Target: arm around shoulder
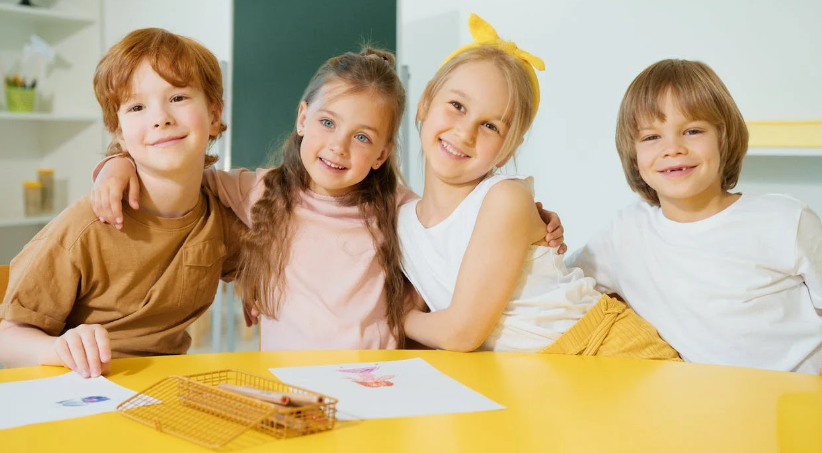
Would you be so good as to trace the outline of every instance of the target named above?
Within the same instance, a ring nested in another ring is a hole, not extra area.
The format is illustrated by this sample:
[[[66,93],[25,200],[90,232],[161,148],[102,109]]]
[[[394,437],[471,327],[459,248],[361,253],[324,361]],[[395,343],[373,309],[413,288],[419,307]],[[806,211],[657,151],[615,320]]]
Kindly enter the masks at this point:
[[[203,185],[211,191],[223,205],[232,210],[245,225],[250,227],[252,223],[251,214],[251,208],[264,190],[264,179],[269,170],[261,169],[254,171],[241,168],[228,171],[219,170],[209,167],[203,171]]]

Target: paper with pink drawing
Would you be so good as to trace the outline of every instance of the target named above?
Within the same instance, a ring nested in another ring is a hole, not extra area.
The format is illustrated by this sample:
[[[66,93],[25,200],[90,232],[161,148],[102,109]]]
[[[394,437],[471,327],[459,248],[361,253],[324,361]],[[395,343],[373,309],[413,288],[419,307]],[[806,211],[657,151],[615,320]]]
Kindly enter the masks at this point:
[[[496,410],[505,408],[444,374],[423,360],[416,358],[407,360],[341,364],[337,365],[279,368],[270,368],[271,372],[284,382],[338,398],[337,417],[342,420],[384,418]]]

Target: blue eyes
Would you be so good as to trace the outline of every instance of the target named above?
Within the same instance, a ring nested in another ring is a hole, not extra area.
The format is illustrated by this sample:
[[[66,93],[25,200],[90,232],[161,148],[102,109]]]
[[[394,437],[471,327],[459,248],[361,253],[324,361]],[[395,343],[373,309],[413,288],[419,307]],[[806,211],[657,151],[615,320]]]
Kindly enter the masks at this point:
[[[354,138],[356,141],[366,144],[370,144],[371,142],[370,138],[366,135],[361,133],[355,135]],[[330,128],[336,127],[333,121],[326,118],[320,119],[320,123],[323,127]]]

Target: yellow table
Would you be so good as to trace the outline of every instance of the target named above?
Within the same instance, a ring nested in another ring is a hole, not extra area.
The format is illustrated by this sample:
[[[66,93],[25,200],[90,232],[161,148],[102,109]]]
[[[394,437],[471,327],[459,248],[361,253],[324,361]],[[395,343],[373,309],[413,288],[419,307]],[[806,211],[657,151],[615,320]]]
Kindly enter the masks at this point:
[[[315,351],[217,354],[114,360],[110,380],[138,391],[171,374],[182,375],[232,368],[271,377],[267,368],[394,360],[420,357],[448,375],[508,408],[499,411],[343,422],[334,431],[285,440],[275,440],[261,435],[252,442],[231,447],[246,452],[482,452],[548,451],[553,452],[809,452],[822,453],[822,379],[818,376],[683,363],[662,363],[640,360],[502,353],[455,353],[440,351]],[[160,432],[115,413],[8,429],[0,431],[0,452],[82,452],[107,451],[144,453],[210,451],[189,442]],[[0,370],[0,383],[53,376],[66,372],[62,368],[36,367]]]

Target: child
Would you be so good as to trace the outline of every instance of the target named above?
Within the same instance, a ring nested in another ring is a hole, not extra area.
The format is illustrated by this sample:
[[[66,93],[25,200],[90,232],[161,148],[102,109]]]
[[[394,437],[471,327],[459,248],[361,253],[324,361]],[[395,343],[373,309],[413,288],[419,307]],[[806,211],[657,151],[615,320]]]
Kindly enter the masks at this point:
[[[665,339],[688,361],[818,374],[822,358],[822,225],[816,214],[803,203],[789,196],[729,193],[738,180],[749,137],[743,118],[725,85],[708,66],[700,62],[665,59],[646,68],[629,86],[619,110],[616,143],[629,186],[645,200],[619,211],[608,228],[567,260],[595,278],[601,291],[619,293],[644,318],[651,322]]]
[[[93,84],[107,130],[114,135],[108,153],[130,152],[143,183],[141,187],[142,207],[139,211],[124,207],[124,214],[132,219],[120,232],[98,222],[87,196],[72,204],[42,230],[11,263],[10,283],[0,310],[0,362],[10,366],[64,365],[88,378],[105,372],[111,358],[186,353],[191,340],[184,329],[206,310],[213,299],[221,276],[233,269],[228,257],[240,246],[224,239],[238,234],[223,207],[209,191],[201,189],[202,171],[217,159],[205,153],[207,148],[227,127],[221,122],[222,82],[218,61],[206,48],[191,40],[157,28],[134,31],[110,49],[97,66]]]
[[[500,39],[487,23],[472,14],[468,24],[476,41],[449,56],[425,89],[417,113],[423,150],[426,158],[425,186],[422,199],[401,207],[399,225],[405,273],[433,312],[411,311],[404,322],[407,336],[428,346],[458,351],[487,350],[618,356],[678,360],[677,353],[658,337],[654,329],[621,303],[594,290],[595,282],[577,269],[566,269],[555,249],[531,246],[542,236],[544,227],[533,205],[532,194],[520,178],[492,174],[511,158],[533,120],[539,104],[539,86],[533,67],[543,69],[543,61]]]
[[[238,170],[227,173],[207,169],[204,182],[252,229],[243,240],[242,262],[236,285],[241,296],[265,315],[261,321],[261,350],[308,349],[363,349],[392,348],[403,345],[404,281],[400,265],[399,244],[396,232],[397,207],[414,196],[400,184],[393,151],[405,103],[405,91],[394,69],[394,57],[389,53],[367,48],[358,54],[350,53],[329,59],[312,78],[299,104],[296,129],[282,146],[282,164],[272,169]],[[127,160],[115,158],[106,163],[94,190],[101,192],[99,199],[106,200],[111,192],[118,201],[133,171]],[[112,211],[103,203],[99,211],[104,218],[112,219]]]

